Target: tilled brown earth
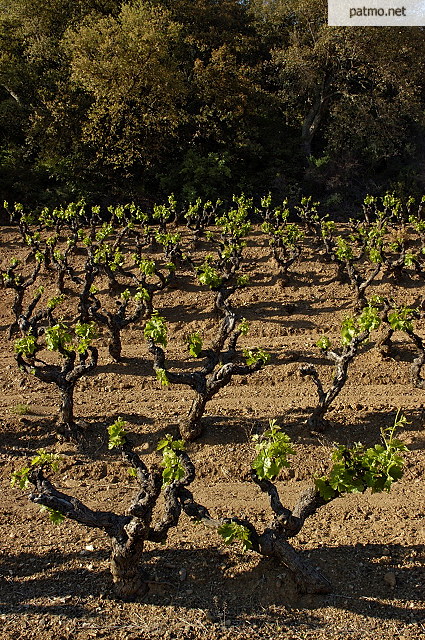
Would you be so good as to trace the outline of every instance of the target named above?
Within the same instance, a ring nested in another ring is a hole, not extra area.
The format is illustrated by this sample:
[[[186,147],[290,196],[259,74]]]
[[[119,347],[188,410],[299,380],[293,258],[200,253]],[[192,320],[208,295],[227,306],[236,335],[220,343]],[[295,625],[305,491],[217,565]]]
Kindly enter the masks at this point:
[[[396,333],[397,357],[383,360],[371,341],[349,369],[349,380],[328,414],[332,424],[324,434],[311,433],[304,423],[317,399],[313,383],[298,373],[301,363],[314,363],[325,380],[332,379],[332,368],[320,355],[315,343],[324,332],[336,341],[341,320],[353,310],[353,294],[349,287],[335,282],[335,266],[320,263],[307,247],[287,287],[279,286],[268,249],[254,237],[247,249],[251,286],[231,296],[232,307],[251,322],[250,333],[239,342],[241,347],[261,346],[272,355],[270,364],[250,377],[235,379],[207,405],[204,436],[187,447],[198,473],[192,490],[197,501],[207,506],[214,517],[247,517],[261,530],[273,518],[266,498],[248,478],[254,450],[251,438],[275,417],[298,448],[292,467],[281,474],[278,486],[283,505],[291,507],[313,476],[328,470],[333,443],[378,442],[380,428],[391,425],[399,408],[410,421],[398,435],[408,447],[405,476],[386,494],[352,494],[333,500],[310,518],[292,544],[330,579],[334,588],[329,595],[314,596],[299,594],[289,570],[251,552],[241,553],[238,545],[226,546],[219,536],[183,516],[165,545],[146,544],[145,560],[152,589],[142,601],[129,603],[115,599],[108,567],[109,541],[101,531],[86,529],[70,520],[56,527],[19,489],[10,487],[10,472],[23,466],[40,447],[63,454],[63,462],[53,481],[64,492],[78,497],[93,509],[123,512],[137,486],[122,463],[106,446],[106,426],[122,415],[146,464],[160,461],[155,446],[162,435],[175,429],[180,417],[188,411],[193,395],[186,387],[161,387],[152,374],[151,360],[143,336],[143,322],[123,332],[124,363],[112,363],[106,350],[106,336],[99,338],[99,367],[76,385],[75,412],[85,428],[85,444],[80,448],[57,441],[54,424],[58,403],[58,390],[18,371],[7,332],[11,318],[12,291],[0,290],[0,314],[2,361],[0,380],[2,419],[0,441],[2,474],[1,521],[0,639],[53,639],[114,638],[118,640],[190,638],[220,639],[411,640],[425,638],[424,520],[425,492],[424,390],[415,389],[410,382],[410,364],[415,354],[411,343]],[[212,313],[212,293],[198,290],[189,274],[182,274],[179,286],[161,294],[154,303],[170,324],[167,360],[174,368],[194,366],[185,348],[184,334],[198,330],[211,340],[217,325]],[[412,304],[420,294],[421,282],[409,279],[397,286],[381,277],[372,292],[395,296],[398,303]],[[3,229],[2,266],[20,249],[14,231]],[[38,284],[51,286],[45,273]],[[424,336],[423,323],[416,328]]]

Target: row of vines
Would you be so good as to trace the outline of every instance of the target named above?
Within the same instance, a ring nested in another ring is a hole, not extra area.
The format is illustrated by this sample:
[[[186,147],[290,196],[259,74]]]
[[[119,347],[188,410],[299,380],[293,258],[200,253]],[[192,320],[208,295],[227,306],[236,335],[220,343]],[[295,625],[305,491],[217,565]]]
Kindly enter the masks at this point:
[[[249,276],[256,267],[247,258],[246,247],[254,241],[272,255],[276,270],[268,275],[285,288],[293,278],[308,246],[319,261],[333,266],[335,280],[352,288],[352,305],[340,328],[338,342],[324,333],[317,342],[317,356],[333,365],[332,379],[325,381],[314,364],[300,362],[299,373],[317,391],[317,401],[306,421],[310,431],[322,433],[328,429],[328,411],[348,380],[350,364],[371,344],[386,358],[394,356],[394,342],[400,334],[410,341],[416,354],[411,364],[411,384],[424,389],[425,340],[420,331],[425,302],[419,293],[425,277],[425,201],[401,200],[389,193],[381,199],[367,197],[358,216],[341,226],[320,212],[320,205],[305,197],[291,211],[286,202],[274,208],[268,195],[256,206],[246,196],[234,197],[232,206],[198,200],[182,211],[172,196],[148,214],[133,204],[111,207],[105,212],[81,202],[33,214],[20,205],[4,205],[17,232],[16,257],[0,267],[0,286],[10,291],[11,320],[8,335],[18,368],[25,374],[58,388],[58,417],[55,423],[58,436],[83,450],[92,435],[74,413],[74,392],[81,377],[96,377],[101,358],[99,344],[107,339],[109,357],[118,367],[125,362],[126,328],[140,325],[153,373],[161,385],[188,389],[193,402],[174,434],[158,439],[157,448],[162,457],[162,469],[146,466],[123,419],[105,415],[109,449],[121,455],[137,485],[137,491],[124,514],[93,510],[75,497],[63,493],[49,479],[62,462],[54,451],[38,450],[27,465],[13,472],[12,483],[24,489],[32,485],[30,500],[46,509],[55,523],[69,517],[83,525],[104,530],[111,539],[111,572],[118,596],[128,599],[142,596],[148,589],[149,580],[142,568],[145,542],[164,543],[171,528],[179,524],[181,513],[217,531],[227,543],[239,540],[243,548],[275,559],[290,569],[300,590],[321,594],[332,589],[327,578],[288,542],[300,532],[307,518],[328,502],[347,492],[384,491],[402,476],[404,445],[395,434],[407,421],[399,411],[393,424],[382,426],[381,441],[370,447],[359,444],[335,447],[328,474],[318,477],[300,496],[293,510],[283,505],[275,483],[281,471],[289,465],[296,446],[272,417],[263,432],[254,436],[250,478],[269,497],[273,519],[261,532],[249,520],[236,517],[214,519],[189,489],[197,472],[190,455],[190,443],[204,435],[206,405],[237,376],[250,377],[268,365],[271,355],[261,347],[248,345],[250,327],[242,309],[235,306],[235,292],[251,286]],[[201,331],[186,332],[187,358],[179,366],[167,358],[170,328],[160,306],[168,291],[188,288],[210,293],[209,318],[214,324],[213,338],[206,343]],[[372,295],[370,291],[385,278],[396,290],[408,280],[418,294],[415,303],[407,307],[397,304],[396,297]]]

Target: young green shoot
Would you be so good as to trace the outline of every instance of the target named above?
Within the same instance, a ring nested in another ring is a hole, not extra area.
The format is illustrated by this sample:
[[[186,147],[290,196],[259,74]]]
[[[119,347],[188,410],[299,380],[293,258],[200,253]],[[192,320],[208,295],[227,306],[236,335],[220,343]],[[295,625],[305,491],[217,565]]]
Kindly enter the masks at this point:
[[[273,481],[278,475],[282,469],[290,466],[288,459],[288,455],[294,455],[296,452],[292,445],[290,438],[277,424],[275,419],[269,420],[269,429],[264,432],[262,436],[254,435],[253,439],[257,453],[257,455],[252,464],[252,467],[260,480],[267,479]]]
[[[29,466],[21,468],[22,469],[13,472],[11,476],[11,486],[18,485],[20,489],[24,490],[28,488],[29,482],[29,475],[32,470],[37,467],[42,468],[48,468],[53,472],[57,472],[59,468],[60,462],[64,459],[58,454],[48,452],[44,449],[39,449],[36,454],[31,460]]]
[[[30,333],[15,341],[14,345],[14,349],[17,354],[21,354],[22,356],[30,358],[34,356],[37,349],[36,337]]]
[[[188,347],[189,352],[194,358],[198,358],[202,350],[203,342],[201,337],[198,332],[193,332],[195,333],[189,334],[186,338],[186,343]]]
[[[116,421],[108,427],[108,449],[119,448],[125,444],[127,436],[127,432],[125,431],[124,427],[126,423],[120,416]]]
[[[407,423],[407,419],[399,411],[392,426],[381,430],[382,443],[366,449],[361,443],[357,443],[351,448],[341,445],[332,454],[333,466],[328,476],[323,476],[315,479],[315,486],[324,500],[328,501],[342,493],[363,493],[367,488],[371,489],[372,493],[390,490],[392,483],[402,478],[404,461],[400,453],[407,450],[403,442],[394,437],[395,431]]]
[[[163,459],[161,464],[163,467],[163,472],[162,474],[164,487],[172,483],[172,482],[181,480],[185,475],[185,471],[177,452],[185,450],[185,444],[183,440],[174,440],[170,434],[168,434],[157,444],[157,450],[162,451]]]
[[[157,368],[155,371],[156,377],[159,382],[160,382],[162,386],[168,386],[169,384],[169,379],[168,379],[166,370],[162,368]]]
[[[261,361],[266,365],[269,361],[271,356],[261,348],[254,349],[256,350],[251,350],[247,349],[243,350],[243,354],[245,361],[247,365],[251,365]]]
[[[146,339],[152,340],[155,344],[159,344],[165,347],[167,346],[167,326],[164,318],[159,315],[158,311],[155,311],[147,322],[144,331],[144,335]]]
[[[223,523],[217,530],[220,536],[221,535],[223,539],[226,544],[230,544],[236,541],[240,541],[242,544],[242,551],[245,552],[252,548],[252,543],[250,539],[250,530],[242,524],[237,523],[233,521]]]

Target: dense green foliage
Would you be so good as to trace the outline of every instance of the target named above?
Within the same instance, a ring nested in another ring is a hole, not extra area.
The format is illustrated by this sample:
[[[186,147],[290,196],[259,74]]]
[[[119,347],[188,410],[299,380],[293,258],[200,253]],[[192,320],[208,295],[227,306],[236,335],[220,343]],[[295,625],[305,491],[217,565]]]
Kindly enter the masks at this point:
[[[390,491],[392,483],[400,479],[403,474],[404,459],[399,453],[407,450],[406,446],[398,439],[394,437],[395,429],[401,427],[407,422],[406,417],[397,413],[393,426],[381,430],[382,444],[376,444],[368,449],[360,443],[356,443],[351,449],[341,444],[334,452],[332,458],[334,463],[328,476],[316,478],[315,483],[317,489],[325,500],[330,500],[343,492],[352,493],[364,492],[368,487],[373,492]]]
[[[425,31],[421,28],[328,28],[326,0],[250,0],[244,3],[237,0],[126,0],[54,0],[47,4],[39,0],[0,0],[0,129],[2,136],[0,152],[0,197],[39,205],[84,197],[106,207],[119,201],[154,202],[173,191],[179,201],[195,203],[197,196],[215,201],[219,197],[230,199],[232,192],[253,194],[270,190],[276,200],[312,191],[337,209],[341,204],[388,188],[414,192],[423,190]]]

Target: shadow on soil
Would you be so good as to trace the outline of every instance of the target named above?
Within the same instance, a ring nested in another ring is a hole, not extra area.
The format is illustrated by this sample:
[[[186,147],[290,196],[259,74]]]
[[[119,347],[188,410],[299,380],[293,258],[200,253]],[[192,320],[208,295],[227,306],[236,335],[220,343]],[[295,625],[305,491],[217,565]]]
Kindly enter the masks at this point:
[[[42,448],[56,447],[59,443],[62,447],[61,454],[95,456],[108,451],[108,438],[107,427],[120,417],[126,421],[134,446],[138,447],[146,442],[146,434],[134,430],[135,425],[142,427],[153,424],[153,419],[138,413],[120,412],[115,414],[91,416],[88,422],[77,417],[77,422],[82,428],[82,438],[79,444],[64,442],[57,430],[55,420],[40,420],[36,418],[31,419],[27,418],[21,422],[23,428],[19,429],[11,427],[0,431],[0,454],[7,454],[17,456],[33,456],[35,451]],[[164,434],[169,432],[170,428],[164,428]],[[162,434],[159,430],[158,437]]]
[[[10,424],[10,429],[7,423],[0,432],[0,453],[6,453],[16,455],[33,455],[35,450],[48,447],[53,446],[57,440],[57,433],[54,433],[54,423],[50,420],[42,420],[34,417],[33,419],[25,418],[20,420],[21,429],[18,429]]]
[[[325,595],[304,595],[298,592],[291,576],[284,566],[277,566],[273,560],[260,559],[252,569],[252,559],[245,555],[223,551],[214,546],[192,550],[186,548],[156,549],[145,553],[145,567],[149,575],[151,588],[143,603],[158,606],[171,606],[205,610],[215,622],[226,616],[234,621],[241,615],[256,617],[261,610],[263,622],[269,622],[273,612],[267,613],[267,607],[280,606],[314,611],[329,606],[377,618],[419,622],[425,613],[421,566],[424,549],[419,545],[404,546],[400,545],[358,544],[354,546],[324,547],[308,551],[312,564],[319,565],[334,585],[333,593]],[[73,618],[93,615],[92,598],[100,597],[114,601],[111,578],[107,570],[96,569],[96,564],[105,562],[109,553],[107,549],[90,553],[83,557],[81,553],[62,553],[55,550],[40,556],[25,553],[4,555],[1,565],[3,576],[0,588],[0,613],[20,612],[45,613]],[[36,599],[50,599],[52,605],[26,604],[27,600]],[[66,568],[76,561],[87,563],[87,568]],[[389,572],[394,575],[395,585],[386,584],[385,577]],[[408,566],[412,557],[416,566]],[[297,610],[297,618],[304,615]]]
[[[332,409],[326,414],[329,424],[321,434],[313,431],[305,424],[314,407],[301,408],[288,408],[284,414],[277,414],[273,416],[284,431],[288,433],[295,444],[323,445],[324,442],[330,445],[335,443],[349,446],[359,441],[369,447],[381,441],[380,429],[393,426],[397,413],[393,410],[368,411],[354,408],[352,420],[339,413],[338,407]],[[237,411],[229,411],[224,415],[209,415],[202,417],[203,433],[194,443],[202,445],[250,443],[253,435],[262,433],[269,425],[268,417],[251,415],[239,416]],[[35,450],[54,446],[58,441],[58,435],[53,420],[26,419],[21,430],[7,428],[0,433],[0,452],[19,456],[32,455]],[[151,428],[155,422],[153,418],[137,413],[120,411],[119,415],[126,423],[132,441],[135,447],[143,446],[147,452],[155,451],[156,443],[168,433],[179,438],[179,426],[177,421],[169,421],[156,429],[153,436]],[[80,452],[89,455],[107,451],[107,426],[118,418],[118,414],[105,416],[91,416],[90,421],[84,423],[84,439],[80,447],[70,444],[73,454]],[[425,419],[425,408],[403,411],[408,421],[398,429],[396,436],[403,440],[411,431],[416,434],[412,441],[407,442],[409,450],[422,450],[425,446],[425,430],[422,437],[416,433],[423,430]]]
[[[142,357],[129,357],[123,356],[120,362],[110,362],[103,364],[99,364],[96,368],[95,372],[90,377],[94,380],[100,373],[111,373],[115,375],[125,376],[126,375],[147,377],[152,375],[153,368],[150,361]]]
[[[352,420],[339,414],[338,407],[332,409],[325,415],[330,424],[320,433],[311,431],[305,424],[314,407],[306,407],[302,409],[288,409],[285,414],[276,415],[277,422],[291,437],[295,443],[306,441],[310,444],[336,443],[350,446],[359,441],[369,447],[381,441],[381,429],[393,426],[398,411],[390,410],[368,411],[361,407],[357,409],[353,407]],[[406,423],[397,429],[395,437],[402,439],[411,432],[415,432],[423,430],[425,418],[425,409],[419,408],[415,410],[408,410],[400,412],[408,419]],[[425,445],[425,430],[422,437],[416,437],[414,441],[408,443],[408,448],[412,450],[418,449],[422,450]]]
[[[337,410],[330,410],[326,416],[329,421],[328,427],[321,433],[314,432],[305,424],[314,407],[304,407],[302,408],[288,408],[284,414],[276,414],[272,417],[276,419],[277,423],[291,438],[295,443],[323,445],[337,443],[349,446],[359,441],[368,446],[380,442],[381,437],[380,430],[393,425],[397,412],[393,410],[382,410],[369,412],[362,409],[353,409],[352,421],[339,414]],[[250,442],[252,435],[260,434],[269,426],[269,418],[262,416],[237,416],[228,412],[224,415],[210,415],[203,418],[202,422],[204,429],[203,434],[196,442],[203,444],[227,444],[245,442]],[[423,429],[425,417],[425,409],[420,408],[416,410],[408,410],[403,412],[408,422],[397,430],[396,437],[402,437],[412,431],[415,432]],[[425,430],[422,438],[417,438],[408,445],[408,449],[423,449],[425,445]]]
[[[71,569],[66,567],[81,557],[81,553],[62,553],[54,551],[41,556],[34,555],[29,553],[21,553],[16,555],[4,554],[0,567],[2,577],[0,583],[0,612],[5,613],[19,612],[32,613],[45,613],[64,616],[71,618],[79,618],[90,614],[84,602],[86,598],[95,595],[99,596],[101,592],[101,585],[110,582],[110,573],[106,570],[94,573],[83,568]],[[24,603],[34,598],[45,598],[51,601],[52,605],[28,605]],[[103,552],[93,554],[93,558],[98,560],[101,555],[108,556]],[[44,574],[38,577],[38,573]]]

